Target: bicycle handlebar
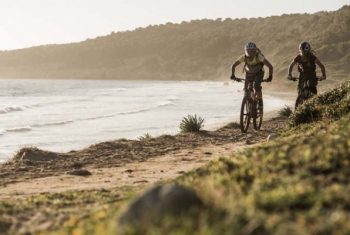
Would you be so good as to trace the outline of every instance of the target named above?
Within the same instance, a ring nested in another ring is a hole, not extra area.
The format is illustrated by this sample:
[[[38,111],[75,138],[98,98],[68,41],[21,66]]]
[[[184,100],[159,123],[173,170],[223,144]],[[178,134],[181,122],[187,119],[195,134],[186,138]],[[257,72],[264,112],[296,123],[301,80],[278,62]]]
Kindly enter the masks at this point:
[[[247,79],[241,78],[236,78],[237,83],[238,82],[242,82],[246,80]],[[262,82],[268,82],[268,80],[267,79],[263,79]]]
[[[293,77],[293,75],[290,79],[289,77],[288,80],[294,81],[294,82],[300,79],[298,78],[300,77]],[[322,78],[324,77],[320,77],[316,76],[317,81],[321,81],[326,80]]]

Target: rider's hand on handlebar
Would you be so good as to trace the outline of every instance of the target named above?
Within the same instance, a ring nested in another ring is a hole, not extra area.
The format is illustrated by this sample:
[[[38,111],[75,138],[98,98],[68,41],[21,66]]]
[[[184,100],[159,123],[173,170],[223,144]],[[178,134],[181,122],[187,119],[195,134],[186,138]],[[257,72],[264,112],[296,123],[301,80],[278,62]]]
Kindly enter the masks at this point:
[[[287,79],[295,82],[296,80],[297,82],[297,78],[296,78],[289,74],[287,78]]]
[[[236,77],[233,73],[233,75],[231,75],[230,79],[234,81],[238,81],[238,77],[237,79]]]
[[[266,82],[271,82],[273,77],[272,74],[270,75],[269,76],[266,80]]]

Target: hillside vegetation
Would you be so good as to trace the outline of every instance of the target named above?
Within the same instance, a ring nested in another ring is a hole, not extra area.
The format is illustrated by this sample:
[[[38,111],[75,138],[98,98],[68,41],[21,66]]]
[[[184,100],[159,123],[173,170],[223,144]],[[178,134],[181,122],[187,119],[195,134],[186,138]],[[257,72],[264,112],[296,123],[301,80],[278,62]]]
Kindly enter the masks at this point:
[[[144,224],[140,227],[135,227],[123,233],[117,222],[126,205],[135,197],[135,189],[83,191],[39,195],[27,199],[0,203],[0,228],[12,235],[16,232],[9,228],[15,222],[24,234],[29,231],[43,231],[39,234],[195,234],[304,234],[350,234],[350,108],[349,104],[350,90],[350,82],[345,82],[340,86],[316,97],[299,107],[289,120],[290,124],[285,126],[274,141],[223,157],[176,179],[175,183],[186,186],[196,191],[204,206],[196,212],[176,217],[166,217],[157,224]],[[28,223],[21,226],[21,221],[11,221],[11,216],[19,214],[29,216],[44,207],[49,221],[43,224]],[[309,119],[310,111],[317,110],[317,118]],[[54,228],[59,230],[48,232],[47,228]],[[333,109],[334,104],[339,104],[337,108]],[[62,214],[66,215],[62,218],[57,216]]]
[[[349,234],[350,208],[350,137],[349,101],[347,105],[340,105],[336,112],[332,114],[326,111],[312,122],[308,119],[300,119],[303,112],[305,117],[310,110],[304,106],[309,106],[315,109],[321,105],[325,108],[330,108],[336,103],[342,104],[350,98],[350,82],[346,82],[340,86],[311,100],[301,107],[297,111],[290,119],[290,125],[280,132],[278,139],[274,142],[257,147],[248,149],[236,154],[212,162],[208,165],[187,174],[176,180],[180,184],[185,185],[195,190],[206,206],[197,217],[192,215],[187,216],[166,218],[162,223],[132,230],[128,234],[321,234]],[[97,231],[102,231],[106,234],[115,234],[116,217],[107,217],[99,222],[93,219],[82,221],[75,231],[91,234]],[[68,231],[64,229],[59,234],[63,234]]]
[[[272,62],[276,69],[276,75],[281,78],[285,78],[287,65],[298,52],[298,44],[303,40],[310,41],[320,59],[324,62],[333,80],[349,79],[350,43],[350,6],[345,6],[337,11],[331,12],[321,12],[314,14],[297,14],[277,16],[262,18],[240,19],[195,20],[178,24],[169,23],[162,25],[156,25],[125,32],[113,32],[109,35],[76,43],[60,45],[49,45],[11,51],[0,51],[0,78],[14,77],[29,78],[85,78],[108,79],[141,79],[210,80],[219,80],[228,79],[232,62],[243,53],[243,46],[248,41],[255,41],[264,53]]]

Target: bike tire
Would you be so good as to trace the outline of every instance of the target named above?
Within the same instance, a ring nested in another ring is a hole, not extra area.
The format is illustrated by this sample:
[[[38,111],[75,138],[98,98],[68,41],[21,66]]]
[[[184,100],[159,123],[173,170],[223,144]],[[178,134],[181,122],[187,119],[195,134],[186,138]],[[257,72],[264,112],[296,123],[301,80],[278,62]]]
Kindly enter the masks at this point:
[[[255,102],[257,103],[254,106],[256,115],[254,116],[253,121],[253,125],[255,130],[260,130],[262,125],[263,117],[263,109],[259,109],[259,102]]]
[[[250,122],[251,118],[251,114],[250,103],[247,97],[244,97],[242,101],[241,107],[240,118],[240,125],[242,133],[246,133],[249,127]]]

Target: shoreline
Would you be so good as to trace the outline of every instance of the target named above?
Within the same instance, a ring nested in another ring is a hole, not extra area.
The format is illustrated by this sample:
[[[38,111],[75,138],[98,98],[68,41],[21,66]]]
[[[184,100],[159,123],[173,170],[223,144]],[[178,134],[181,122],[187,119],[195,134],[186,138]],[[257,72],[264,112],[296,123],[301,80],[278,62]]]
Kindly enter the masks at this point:
[[[14,156],[4,163],[0,163],[0,199],[15,197],[19,198],[57,191],[61,192],[78,189],[83,190],[102,188],[111,188],[125,186],[145,186],[160,180],[173,178],[201,166],[219,156],[227,156],[239,149],[266,141],[268,135],[276,133],[286,122],[285,118],[266,119],[261,130],[257,132],[251,129],[247,134],[242,134],[239,128],[231,125],[222,126],[215,130],[204,130],[196,134],[190,134],[163,135],[153,138],[146,138],[138,140],[131,140],[123,139],[101,142],[79,150],[74,150],[64,153],[51,152],[35,148],[23,148]],[[88,172],[87,176],[82,178],[74,174],[82,170]],[[140,170],[138,176],[132,174]],[[174,170],[167,173],[170,168]]]
[[[133,140],[137,140],[144,137],[145,133],[144,130],[138,134],[132,137],[128,136],[105,139],[100,139],[96,136],[97,141],[92,141],[94,142],[84,144],[79,147],[69,147],[71,148],[63,147],[63,151],[51,149],[52,147],[47,148],[34,145],[25,145],[15,150],[10,154],[4,157],[4,159],[0,159],[0,164],[3,164],[12,159],[21,149],[30,147],[39,148],[45,151],[54,152],[60,154],[66,154],[72,151],[81,151],[87,148],[91,145],[96,145],[102,142],[115,141],[122,139]],[[290,98],[284,99],[279,97],[269,91],[266,91],[269,93],[264,96],[269,98],[273,103],[274,101],[281,104],[281,106],[272,108],[267,112],[265,114],[264,121],[267,121],[277,115],[278,111],[283,107],[282,104],[288,105],[291,101],[292,93],[281,93]],[[215,131],[230,123],[235,122],[239,122],[239,113],[231,118],[223,118],[223,120],[215,122],[208,124],[204,123],[204,130],[209,131]],[[178,128],[174,127],[174,131],[164,130],[162,132],[155,134],[150,133],[152,137],[158,137],[164,135],[177,135],[180,133]]]
[[[123,140],[132,141],[136,141],[144,136],[145,135],[141,134],[132,138],[124,138],[124,137],[113,139],[101,141],[96,142],[89,145],[85,145],[80,148],[75,148],[65,151],[55,151],[43,148],[39,148],[43,151],[49,152],[53,152],[57,154],[67,154],[70,152],[84,151],[83,150],[88,148],[93,145],[97,145],[104,142],[109,142]],[[205,127],[202,131],[208,131],[213,132],[217,131],[222,128],[223,128],[231,123],[239,123],[239,114],[237,118],[232,118],[231,120],[227,120],[216,123],[205,125]],[[281,110],[276,108],[265,113],[264,114],[264,118],[263,123],[272,119],[278,116],[278,111]],[[8,159],[4,160],[0,160],[0,167],[2,164],[6,164],[6,162],[11,161],[11,159],[15,157],[17,153],[21,151],[22,149],[31,148],[38,148],[40,147],[28,145],[20,148],[15,151]],[[175,136],[181,134],[181,132],[176,132],[178,133],[163,133],[155,136],[151,135],[153,139],[154,138],[157,138],[162,136],[167,135]]]

